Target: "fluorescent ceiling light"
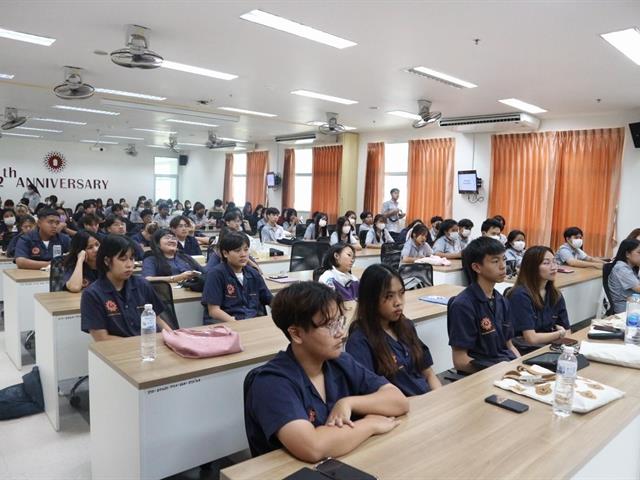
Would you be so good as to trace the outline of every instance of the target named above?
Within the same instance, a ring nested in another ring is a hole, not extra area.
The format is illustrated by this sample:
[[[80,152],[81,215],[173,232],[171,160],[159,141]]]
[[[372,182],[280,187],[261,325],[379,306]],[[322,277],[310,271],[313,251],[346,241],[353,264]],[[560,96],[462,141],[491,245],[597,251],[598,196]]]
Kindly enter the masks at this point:
[[[63,131],[59,130],[51,129],[47,129],[28,127],[18,127],[16,128],[21,130],[36,131],[54,133],[63,133]]]
[[[161,67],[193,74],[205,76],[218,79],[227,80],[232,80],[239,77],[237,75],[221,72],[200,67],[183,64],[181,63],[164,60],[161,65]]]
[[[222,110],[235,112],[238,113],[242,113],[252,115],[268,117],[275,117],[278,115],[273,114],[255,111],[237,108],[231,107],[218,107],[218,109]]]
[[[328,122],[318,121],[309,121],[311,122],[306,122],[306,125],[313,126],[320,126],[325,124]],[[356,128],[358,127],[346,126],[348,125],[343,125],[345,129],[345,130],[350,131],[358,129]]]
[[[136,110],[155,112],[196,118],[210,120],[215,120],[231,122],[239,122],[239,116],[205,112],[196,110],[190,110],[165,106],[156,104],[151,104],[132,102],[110,99],[102,99],[101,104],[106,106]]]
[[[81,122],[64,120],[47,118],[29,118],[29,121],[41,121],[46,122],[57,123],[75,125],[87,125],[87,123],[85,122]]]
[[[123,136],[107,135],[103,135],[104,139],[105,138],[122,139],[127,140],[141,141],[145,139],[144,138],[136,137]]]
[[[336,36],[291,20],[256,9],[240,16],[242,19],[301,37],[339,49],[343,49],[357,45],[357,43]]]
[[[237,151],[243,151],[247,149],[244,147],[234,147],[234,149],[232,150]]]
[[[115,90],[100,88],[95,88],[96,92],[115,95],[131,97],[152,100],[162,101],[166,100],[166,97],[162,97],[138,93],[130,92]]]
[[[167,146],[157,145],[144,145],[147,147],[151,148],[168,149],[168,147]]]
[[[348,105],[357,104],[357,101],[323,94],[309,91],[305,90],[296,90],[289,92],[292,94],[312,98]]]
[[[118,112],[100,110],[69,106],[65,105],[55,105],[51,107],[53,108],[65,110],[77,111],[89,113],[100,114],[106,115],[117,116],[121,114]]]
[[[204,144],[186,143],[179,142],[177,145],[180,146],[190,146],[199,147],[203,147],[205,146]]]
[[[640,65],[640,31],[636,28],[630,28],[624,30],[601,34],[601,37],[618,50],[634,62],[635,64]]]
[[[150,129],[137,128],[133,128],[133,130],[146,132],[162,134],[175,134],[178,132],[172,131],[166,131]]]
[[[38,135],[24,134],[12,133],[4,132],[4,130],[1,134],[3,137],[4,135],[11,136],[23,137],[34,138],[40,138],[42,137]]]
[[[296,145],[305,144],[311,144],[316,140],[314,139],[299,139],[301,140],[296,140],[295,143]]]
[[[395,110],[397,111],[390,111],[386,112],[387,114],[413,120],[420,120],[421,118],[420,116],[414,113],[403,111]]]
[[[234,139],[234,138],[221,137],[221,138],[223,141],[241,143],[248,143],[247,140]]]
[[[116,145],[120,144],[117,142],[100,140],[96,141],[97,140],[80,140],[81,143],[103,144]]]
[[[30,43],[46,46],[49,46],[54,43],[56,39],[47,37],[39,36],[34,35],[0,28],[0,37]]]
[[[215,128],[213,127],[218,127],[218,125],[199,122],[190,121],[175,119],[165,119],[166,122],[183,124],[190,125],[201,126],[210,127]]]
[[[14,77],[14,75],[10,74],[6,74],[0,73],[0,79],[13,79]]]
[[[537,106],[520,100],[515,98],[505,99],[499,100],[499,102],[512,107],[519,110],[522,110],[529,113],[534,114],[547,112],[548,111]]]
[[[422,75],[444,83],[457,88],[475,88],[478,86],[472,83],[447,74],[422,66],[416,66],[418,67],[413,67],[406,70],[407,72]]]

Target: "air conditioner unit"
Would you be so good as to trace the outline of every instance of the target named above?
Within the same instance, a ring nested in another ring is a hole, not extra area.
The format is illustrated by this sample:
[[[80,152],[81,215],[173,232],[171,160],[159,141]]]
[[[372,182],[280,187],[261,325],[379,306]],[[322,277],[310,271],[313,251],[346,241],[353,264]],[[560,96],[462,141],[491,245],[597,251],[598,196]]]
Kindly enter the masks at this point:
[[[528,132],[537,130],[540,124],[540,120],[532,115],[521,112],[516,113],[482,115],[474,116],[452,117],[442,118],[439,123],[440,127],[459,132],[468,133],[493,132]]]

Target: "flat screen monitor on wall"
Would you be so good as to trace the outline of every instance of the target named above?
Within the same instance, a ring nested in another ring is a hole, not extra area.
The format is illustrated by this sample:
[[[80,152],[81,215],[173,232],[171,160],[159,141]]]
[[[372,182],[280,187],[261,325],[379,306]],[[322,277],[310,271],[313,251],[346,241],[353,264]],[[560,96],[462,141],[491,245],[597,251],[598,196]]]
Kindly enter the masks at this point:
[[[478,191],[477,182],[477,170],[468,170],[466,171],[458,171],[458,192],[461,194],[477,193]]]

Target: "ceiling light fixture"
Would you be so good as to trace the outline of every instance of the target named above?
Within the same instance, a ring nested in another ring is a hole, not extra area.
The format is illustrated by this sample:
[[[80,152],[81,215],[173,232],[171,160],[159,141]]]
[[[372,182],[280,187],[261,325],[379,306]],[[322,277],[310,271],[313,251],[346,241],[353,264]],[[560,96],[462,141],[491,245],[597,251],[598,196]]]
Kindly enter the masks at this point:
[[[456,88],[475,88],[478,86],[472,83],[447,74],[422,66],[407,68],[405,71],[435,80]]]
[[[167,119],[164,121],[171,123],[185,124],[187,125],[202,126],[214,128],[219,126],[218,125],[199,122],[190,121],[175,119]]]
[[[29,118],[29,121],[38,121],[56,123],[75,125],[81,125],[83,126],[88,124],[85,122],[81,122],[64,120],[47,118]]]
[[[147,147],[151,148],[168,149],[169,147],[161,145],[144,145]]]
[[[133,130],[146,132],[162,134],[177,134],[177,132],[175,131],[167,131],[151,129],[137,128],[133,128]]]
[[[103,144],[112,145],[117,145],[119,144],[118,142],[99,140],[80,140],[81,143]]]
[[[199,147],[203,147],[205,146],[204,144],[186,143],[185,143],[180,142],[176,144],[179,146],[190,146]]]
[[[23,137],[34,138],[41,138],[41,136],[37,135],[26,134],[10,133],[2,131],[2,136],[6,136],[4,135],[11,136]]]
[[[117,116],[121,114],[118,112],[100,110],[69,106],[65,105],[55,105],[51,107],[53,108],[65,110],[78,111],[87,113],[102,114],[104,115]]]
[[[31,131],[36,131],[52,133],[62,133],[64,132],[60,130],[50,129],[46,129],[30,127],[17,127],[16,129]]]
[[[136,137],[123,136],[107,135],[103,135],[104,138],[122,139],[127,140],[140,141],[144,140],[144,138]]]
[[[417,114],[404,111],[397,110],[395,111],[390,111],[386,112],[387,114],[392,115],[403,118],[414,120],[421,120],[421,117]]]
[[[239,116],[235,115],[228,115],[216,113],[212,113],[195,110],[190,110],[165,106],[156,104],[150,104],[124,101],[120,100],[106,99],[102,99],[101,104],[115,108],[121,108],[135,110],[169,114],[211,120],[231,122],[239,122]]]
[[[222,140],[228,142],[244,143],[248,143],[248,141],[246,140],[235,139],[233,138],[221,137]]]
[[[256,9],[242,15],[239,17],[245,20],[268,27],[291,34],[339,49],[343,49],[357,45],[357,43],[322,31],[294,21]]]
[[[547,110],[532,104],[523,101],[515,98],[505,99],[499,100],[499,102],[512,107],[516,109],[524,111],[528,113],[535,114],[547,112]]]
[[[319,93],[305,90],[295,90],[290,92],[291,94],[317,99],[348,105],[357,104],[357,101],[329,95]]]
[[[293,134],[276,136],[274,140],[279,143],[282,142],[294,142],[310,140],[313,141],[317,138],[316,132],[311,132],[306,132]]]
[[[267,117],[275,117],[278,115],[273,114],[255,111],[243,109],[232,107],[218,107],[218,109],[227,111],[231,111],[233,112],[246,114]]]
[[[12,74],[6,74],[0,73],[0,79],[9,79],[9,80],[14,78],[14,75]]]
[[[114,95],[130,97],[138,98],[150,100],[162,101],[166,100],[166,97],[156,96],[138,93],[123,91],[101,88],[95,88],[95,92]]]
[[[600,35],[603,39],[630,59],[636,64],[640,66],[640,31],[636,28],[630,28],[624,30],[611,32]]]
[[[57,39],[52,38],[34,35],[26,33],[9,30],[0,28],[0,37],[29,43],[36,44],[44,46],[49,46],[54,43]]]
[[[238,76],[233,74],[226,73],[204,68],[180,63],[166,60],[164,60],[160,66],[168,69],[205,76],[218,79],[225,80],[232,80],[238,78]]]

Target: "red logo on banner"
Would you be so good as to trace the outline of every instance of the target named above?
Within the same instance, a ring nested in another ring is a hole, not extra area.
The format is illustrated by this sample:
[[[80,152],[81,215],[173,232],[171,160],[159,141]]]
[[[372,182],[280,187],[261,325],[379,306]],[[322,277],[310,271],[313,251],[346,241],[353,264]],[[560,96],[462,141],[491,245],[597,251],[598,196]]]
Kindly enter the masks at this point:
[[[47,154],[44,159],[44,164],[47,169],[53,173],[58,173],[64,169],[66,165],[66,160],[63,154],[59,152],[52,151]]]

